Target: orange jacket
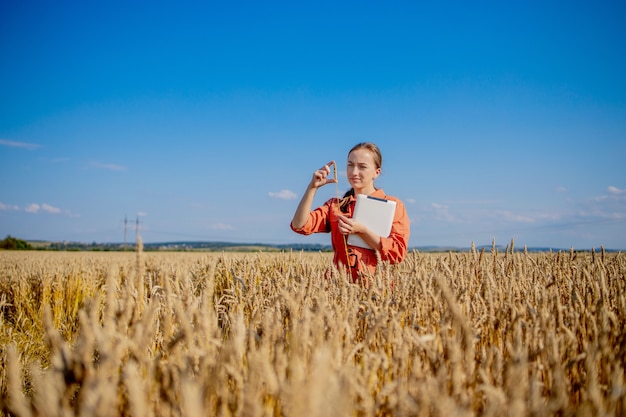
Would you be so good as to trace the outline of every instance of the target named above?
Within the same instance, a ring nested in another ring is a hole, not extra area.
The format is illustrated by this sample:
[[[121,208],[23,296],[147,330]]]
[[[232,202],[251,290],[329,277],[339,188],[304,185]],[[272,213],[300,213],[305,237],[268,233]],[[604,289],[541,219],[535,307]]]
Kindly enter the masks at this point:
[[[375,250],[348,245],[346,251],[346,241],[347,237],[341,234],[338,228],[338,221],[337,214],[346,215],[350,218],[353,214],[356,198],[351,196],[347,213],[340,213],[339,208],[339,200],[335,198],[330,199],[321,206],[311,211],[307,222],[302,228],[296,229],[291,226],[292,230],[303,235],[308,235],[314,233],[331,233],[331,241],[334,254],[333,263],[339,268],[343,265],[348,265],[353,281],[357,281],[360,273],[367,271],[374,273],[377,263],[377,258]],[[395,264],[401,262],[406,255],[410,231],[410,222],[404,204],[397,198],[386,195],[382,189],[378,189],[370,196],[396,201],[397,203],[391,230],[389,237],[380,237],[381,246],[380,255],[381,260]]]

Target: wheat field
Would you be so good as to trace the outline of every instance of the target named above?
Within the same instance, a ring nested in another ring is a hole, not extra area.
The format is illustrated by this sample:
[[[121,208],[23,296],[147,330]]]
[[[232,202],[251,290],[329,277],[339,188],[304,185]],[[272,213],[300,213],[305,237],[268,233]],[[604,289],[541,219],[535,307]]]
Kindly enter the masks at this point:
[[[4,416],[548,416],[623,416],[626,412],[626,255],[601,251],[533,253],[514,250],[512,241],[508,249],[435,254],[411,252],[400,266],[381,265],[366,287],[349,283],[343,274],[327,279],[332,254],[295,252],[273,253],[174,253],[138,252],[0,252],[0,405]]]

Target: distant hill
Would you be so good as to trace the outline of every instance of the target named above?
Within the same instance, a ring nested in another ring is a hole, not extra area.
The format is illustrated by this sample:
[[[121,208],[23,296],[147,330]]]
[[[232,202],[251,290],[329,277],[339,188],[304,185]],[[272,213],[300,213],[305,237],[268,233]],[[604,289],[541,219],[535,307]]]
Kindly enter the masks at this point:
[[[195,250],[218,251],[282,251],[286,250],[309,251],[332,251],[331,245],[313,244],[277,244],[255,243],[219,242],[201,242],[193,241],[189,242],[183,241],[177,242],[149,243],[144,244],[144,250]]]
[[[277,244],[255,243],[222,242],[204,241],[175,241],[172,242],[143,243],[143,250],[148,251],[229,251],[233,252],[282,251],[286,250],[309,251],[332,251],[331,245],[313,244]],[[135,243],[100,243],[95,242],[91,243],[61,241],[63,242],[37,241],[29,241],[33,248],[37,250],[85,251],[135,251]]]
[[[293,243],[280,244],[200,241],[176,241],[172,242],[143,243],[144,251],[204,251],[231,252],[286,251],[329,252],[333,250],[330,245]],[[36,250],[90,251],[135,251],[135,244],[109,243],[55,242],[32,240],[27,242]],[[437,246],[416,246],[408,249],[425,253],[434,252],[468,252],[471,247]],[[529,252],[569,251],[570,248],[528,247]],[[491,252],[492,244],[476,246],[476,251]],[[499,252],[504,252],[508,247],[499,245],[494,248]],[[576,249],[577,252],[590,252],[591,248]],[[523,246],[514,248],[516,252],[524,250]],[[617,252],[620,250],[604,249],[608,252]],[[593,248],[597,251],[601,251],[601,248]]]

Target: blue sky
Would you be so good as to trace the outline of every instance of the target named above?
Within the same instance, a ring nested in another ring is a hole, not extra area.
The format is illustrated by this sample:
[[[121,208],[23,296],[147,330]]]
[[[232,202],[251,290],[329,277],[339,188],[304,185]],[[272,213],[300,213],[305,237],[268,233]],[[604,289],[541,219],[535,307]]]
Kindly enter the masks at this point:
[[[626,248],[626,24],[626,4],[617,1],[409,2],[161,2],[12,2],[0,0],[0,234],[29,239],[110,242],[122,242],[125,216],[129,219],[129,237],[138,217],[144,242],[187,240],[280,243],[329,243],[329,235],[298,236],[288,228],[291,217],[314,170],[330,160],[337,160],[340,168],[339,192],[346,192],[345,165],[348,150],[359,141],[376,141],[383,153],[383,173],[376,184],[404,201],[413,224],[410,246],[508,244],[562,248]],[[317,205],[336,195],[335,186],[326,186],[316,196]]]

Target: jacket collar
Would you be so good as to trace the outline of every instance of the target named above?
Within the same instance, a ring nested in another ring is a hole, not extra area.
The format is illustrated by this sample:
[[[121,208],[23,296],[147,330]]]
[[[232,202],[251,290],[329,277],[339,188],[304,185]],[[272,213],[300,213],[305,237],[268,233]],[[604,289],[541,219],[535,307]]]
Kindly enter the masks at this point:
[[[377,189],[369,196],[373,197],[385,199],[386,198],[386,194],[384,193],[383,189]],[[350,197],[350,201],[356,201],[356,195],[354,195]]]

